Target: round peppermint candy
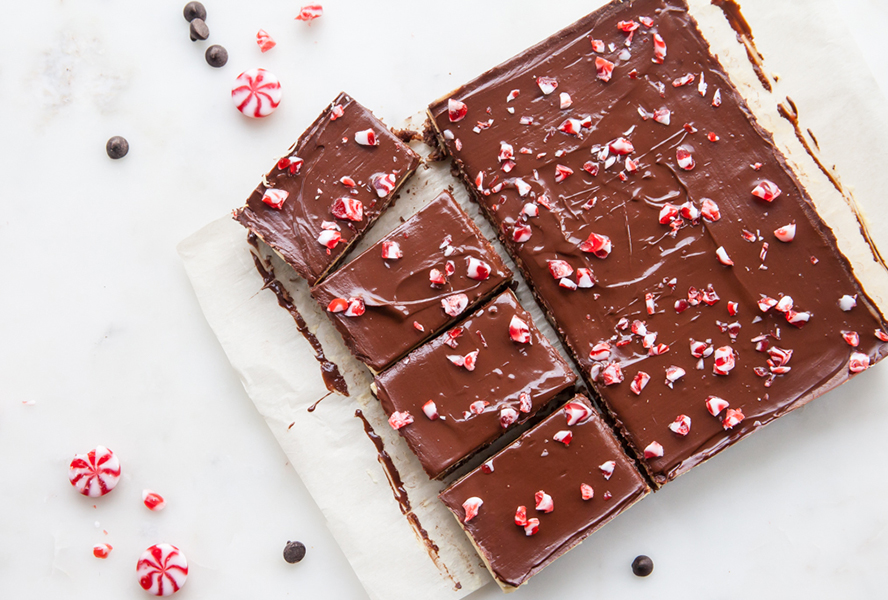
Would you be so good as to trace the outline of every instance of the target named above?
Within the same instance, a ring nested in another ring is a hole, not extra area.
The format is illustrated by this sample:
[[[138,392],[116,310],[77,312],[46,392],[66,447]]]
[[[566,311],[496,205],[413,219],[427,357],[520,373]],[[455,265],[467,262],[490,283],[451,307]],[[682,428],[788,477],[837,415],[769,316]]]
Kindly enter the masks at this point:
[[[238,76],[231,93],[236,107],[245,115],[252,118],[267,117],[279,106],[281,99],[281,84],[275,75],[261,68],[246,70]]]
[[[186,557],[178,548],[166,543],[160,543],[150,547],[143,552],[137,564],[137,573],[141,587],[148,592],[156,596],[168,596],[180,590],[186,581],[188,573],[188,566]]]
[[[69,466],[69,479],[71,483],[81,494],[91,497],[100,497],[110,492],[118,483],[121,473],[121,469],[119,461],[115,454],[109,449],[102,446],[98,446],[86,454],[76,454]]]

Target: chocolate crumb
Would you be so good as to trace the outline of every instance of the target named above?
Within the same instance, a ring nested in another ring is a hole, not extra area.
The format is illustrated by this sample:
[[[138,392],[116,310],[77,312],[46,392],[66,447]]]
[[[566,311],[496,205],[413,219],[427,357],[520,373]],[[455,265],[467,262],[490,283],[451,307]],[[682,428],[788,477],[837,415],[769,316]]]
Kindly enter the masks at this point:
[[[433,149],[427,160],[430,162],[437,162],[445,159],[447,155],[447,152],[445,148],[441,143],[430,120],[426,118],[422,134],[422,141],[427,145]]]
[[[415,140],[418,141],[422,141],[423,139],[419,132],[409,129],[392,129],[392,133],[397,137],[404,143],[408,143]]]
[[[288,541],[284,549],[283,554],[284,560],[289,563],[292,564],[300,562],[304,557],[306,553],[306,549],[303,543],[296,541]]]
[[[205,7],[199,2],[188,2],[183,9],[183,14],[185,19],[190,22],[197,18],[204,20],[206,19],[207,13]]]
[[[634,574],[639,577],[648,577],[652,572],[654,567],[653,562],[647,555],[638,555],[632,563],[632,569]]]
[[[119,159],[124,157],[128,152],[129,147],[128,142],[123,136],[113,136],[106,142],[106,151],[109,157],[113,159]]]
[[[200,18],[196,18],[190,22],[190,37],[192,41],[205,40],[209,37],[209,30],[204,20]]]

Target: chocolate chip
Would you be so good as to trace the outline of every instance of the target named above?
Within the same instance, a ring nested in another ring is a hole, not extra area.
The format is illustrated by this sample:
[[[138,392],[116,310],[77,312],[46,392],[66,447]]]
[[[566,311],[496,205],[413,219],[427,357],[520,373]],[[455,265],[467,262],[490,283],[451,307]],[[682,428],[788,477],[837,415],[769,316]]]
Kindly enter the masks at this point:
[[[119,159],[124,157],[128,153],[129,147],[127,140],[121,136],[113,136],[106,142],[106,151],[109,157],[113,159]]]
[[[634,574],[639,577],[648,577],[652,572],[654,567],[653,562],[647,555],[638,555],[632,563],[632,569]]]
[[[306,553],[306,548],[301,542],[295,541],[288,541],[284,549],[283,554],[284,560],[289,563],[292,564],[300,562],[304,557]]]
[[[185,19],[190,22],[197,18],[205,21],[207,14],[205,7],[199,2],[189,2],[184,6],[183,14]]]
[[[219,68],[225,65],[228,60],[228,52],[222,45],[213,45],[206,49],[205,57],[208,64],[213,67]]]
[[[196,18],[190,22],[190,36],[192,41],[205,40],[209,37],[209,30],[203,19],[199,18]]]

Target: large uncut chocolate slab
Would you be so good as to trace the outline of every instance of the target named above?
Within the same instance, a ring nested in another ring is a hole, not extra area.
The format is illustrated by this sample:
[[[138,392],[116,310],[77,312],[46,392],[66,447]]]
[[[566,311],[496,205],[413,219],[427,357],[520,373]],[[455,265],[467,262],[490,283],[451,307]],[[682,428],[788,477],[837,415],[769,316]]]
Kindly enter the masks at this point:
[[[585,397],[578,396],[496,455],[487,463],[488,469],[477,468],[438,495],[461,524],[498,583],[508,591],[520,585],[645,495],[650,490],[611,430],[594,411]],[[483,501],[473,518],[470,513],[478,498]],[[525,509],[523,515],[519,514],[519,506]]]
[[[311,294],[324,307],[352,353],[376,372],[380,372],[414,348],[434,336],[500,290],[511,280],[512,274],[492,246],[446,190],[412,217],[313,289]]]
[[[444,145],[568,347],[620,429],[657,484],[670,480],[766,423],[838,385],[887,352],[875,333],[883,324],[803,190],[767,134],[756,123],[680,1],[642,0],[608,5],[431,105],[428,111]],[[580,267],[594,271],[595,287],[574,289]],[[705,401],[710,395],[722,398],[730,405],[711,415]]]
[[[407,412],[412,416],[413,422],[398,429],[430,477],[438,478],[450,472],[464,461],[511,429],[532,418],[540,410],[546,407],[562,392],[575,385],[576,375],[534,325],[530,316],[519,304],[513,293],[507,290],[459,324],[431,342],[422,346],[376,378],[374,392],[388,415]]]
[[[385,210],[401,185],[415,171],[420,158],[368,110],[342,92],[302,135],[250,196],[245,206],[235,212],[235,218],[262,239],[312,285],[324,277]],[[374,133],[372,139],[366,139],[368,129]]]

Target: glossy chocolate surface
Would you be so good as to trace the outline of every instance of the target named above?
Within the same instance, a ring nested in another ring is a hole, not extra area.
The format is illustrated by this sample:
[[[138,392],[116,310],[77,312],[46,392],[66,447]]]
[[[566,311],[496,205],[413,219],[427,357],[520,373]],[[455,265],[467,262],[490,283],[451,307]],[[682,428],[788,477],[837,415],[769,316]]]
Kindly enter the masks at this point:
[[[777,417],[849,379],[852,352],[864,353],[872,363],[885,356],[885,346],[873,334],[883,323],[836,249],[835,240],[768,135],[757,125],[681,1],[641,0],[606,6],[431,105],[429,111],[448,151],[578,363],[623,435],[640,457],[654,440],[664,447],[663,457],[641,458],[655,482],[664,483]],[[560,286],[547,267],[551,259],[594,270],[597,282],[593,288],[571,290]],[[700,360],[690,352],[691,339],[733,349],[737,366],[726,375],[714,374],[714,354]],[[764,312],[756,305],[763,295],[777,300],[789,295],[797,313],[808,313],[811,320],[798,329],[776,307]],[[667,204],[699,212],[706,198],[718,204],[720,219],[689,215],[660,224],[660,213]],[[704,404],[710,394],[723,398],[746,418],[729,430]],[[608,236],[613,250],[603,259],[580,248],[592,233]],[[656,355],[627,325],[642,320],[664,352]],[[711,286],[720,299],[712,305],[702,302],[683,310],[682,302]],[[768,203],[752,193],[765,180],[775,183],[782,193]],[[447,106],[450,98],[466,103],[466,118],[451,123]],[[691,418],[690,433],[682,437],[667,428],[681,414]],[[514,148],[514,168],[506,173],[499,159],[503,141]],[[617,364],[625,380],[607,385],[602,373],[608,364]],[[639,370],[651,375],[647,387],[637,396],[629,387]],[[610,81],[598,77],[597,57],[615,64]],[[793,222],[797,228],[793,241],[779,241],[774,231]],[[789,361],[768,363],[768,349],[793,350]],[[541,76],[557,79],[557,90],[546,96],[535,80]],[[530,224],[531,238],[521,243],[512,236],[516,225]],[[661,65],[656,62],[654,34],[661,36],[667,49]],[[683,368],[686,374],[668,386],[665,372],[671,365]],[[608,341],[611,351],[597,361],[590,354],[595,344]],[[838,299],[856,295],[857,307],[843,312]],[[576,119],[577,136],[558,130],[567,119]],[[845,342],[842,332],[857,332],[860,342],[856,349]],[[557,164],[574,171],[561,182],[556,181]],[[525,203],[538,204],[539,217],[523,215]],[[721,247],[734,266],[726,266],[716,256]],[[570,95],[571,107],[561,108],[561,92]],[[602,53],[594,51],[591,39],[603,41]],[[736,316],[729,311],[729,302],[737,302]],[[520,196],[522,181],[530,191]]]
[[[573,386],[577,376],[534,325],[530,315],[522,309],[513,293],[507,290],[452,329],[414,351],[376,378],[376,395],[387,414],[408,411],[415,421],[399,430],[431,478],[438,478],[511,429],[535,415],[561,392]],[[525,343],[515,342],[510,336],[510,322],[516,316],[528,325],[530,341]],[[448,356],[460,357],[477,350],[478,354],[473,371],[454,364]],[[513,408],[519,420],[504,429],[500,422],[500,412],[506,408]],[[438,417],[433,420],[424,413],[423,404],[433,400]],[[521,394],[527,399],[522,411]],[[483,407],[475,402],[487,403]]]
[[[517,587],[645,495],[649,489],[630,458],[626,456],[611,430],[591,407],[585,397],[577,396],[571,401],[584,404],[592,414],[588,419],[569,427],[564,409],[560,409],[492,458],[493,471],[489,473],[476,469],[438,495],[462,525],[501,585]],[[518,506],[526,506],[526,517],[539,519],[539,531],[528,537],[524,528],[514,523]],[[466,523],[463,503],[470,497],[479,497],[483,502],[477,515]],[[547,513],[536,510],[535,494],[542,490],[552,498],[555,509]],[[555,434],[567,430],[573,435],[568,445],[554,439]],[[583,501],[580,484],[590,485],[594,493],[591,499]],[[609,461],[616,462],[608,480],[599,466]]]
[[[326,309],[334,299],[360,298],[366,307],[363,315],[350,317],[344,312],[327,312],[353,354],[376,372],[380,372],[414,348],[470,312],[472,308],[492,295],[508,283],[512,275],[492,246],[447,191],[442,193],[419,212],[312,290],[313,297]],[[480,260],[490,266],[489,276],[481,281],[468,277],[469,258]],[[442,301],[465,295],[467,304],[460,314],[451,317],[443,308]],[[447,261],[452,261],[454,271],[442,285],[432,285],[429,274],[433,268],[445,273]],[[383,247],[392,242],[397,244],[403,257],[395,259],[383,259]]]
[[[321,279],[387,208],[400,185],[418,166],[420,158],[368,110],[342,92],[302,135],[282,158],[297,156],[304,161],[297,173],[292,173],[285,160],[274,166],[248,199],[246,205],[235,212],[235,219],[256,234],[312,285]],[[332,204],[341,196],[359,200],[363,206],[362,220],[337,219],[331,211]],[[337,225],[343,241],[331,249],[317,241],[326,223]],[[373,176],[395,174],[396,183],[393,190],[381,197],[371,184]],[[262,199],[268,187],[283,190],[289,193],[279,210],[269,206]],[[355,133],[372,128],[378,141],[376,146],[359,145],[355,140]],[[351,178],[356,186],[350,187],[341,182],[343,177]],[[342,108],[342,116],[336,117],[332,107]]]

